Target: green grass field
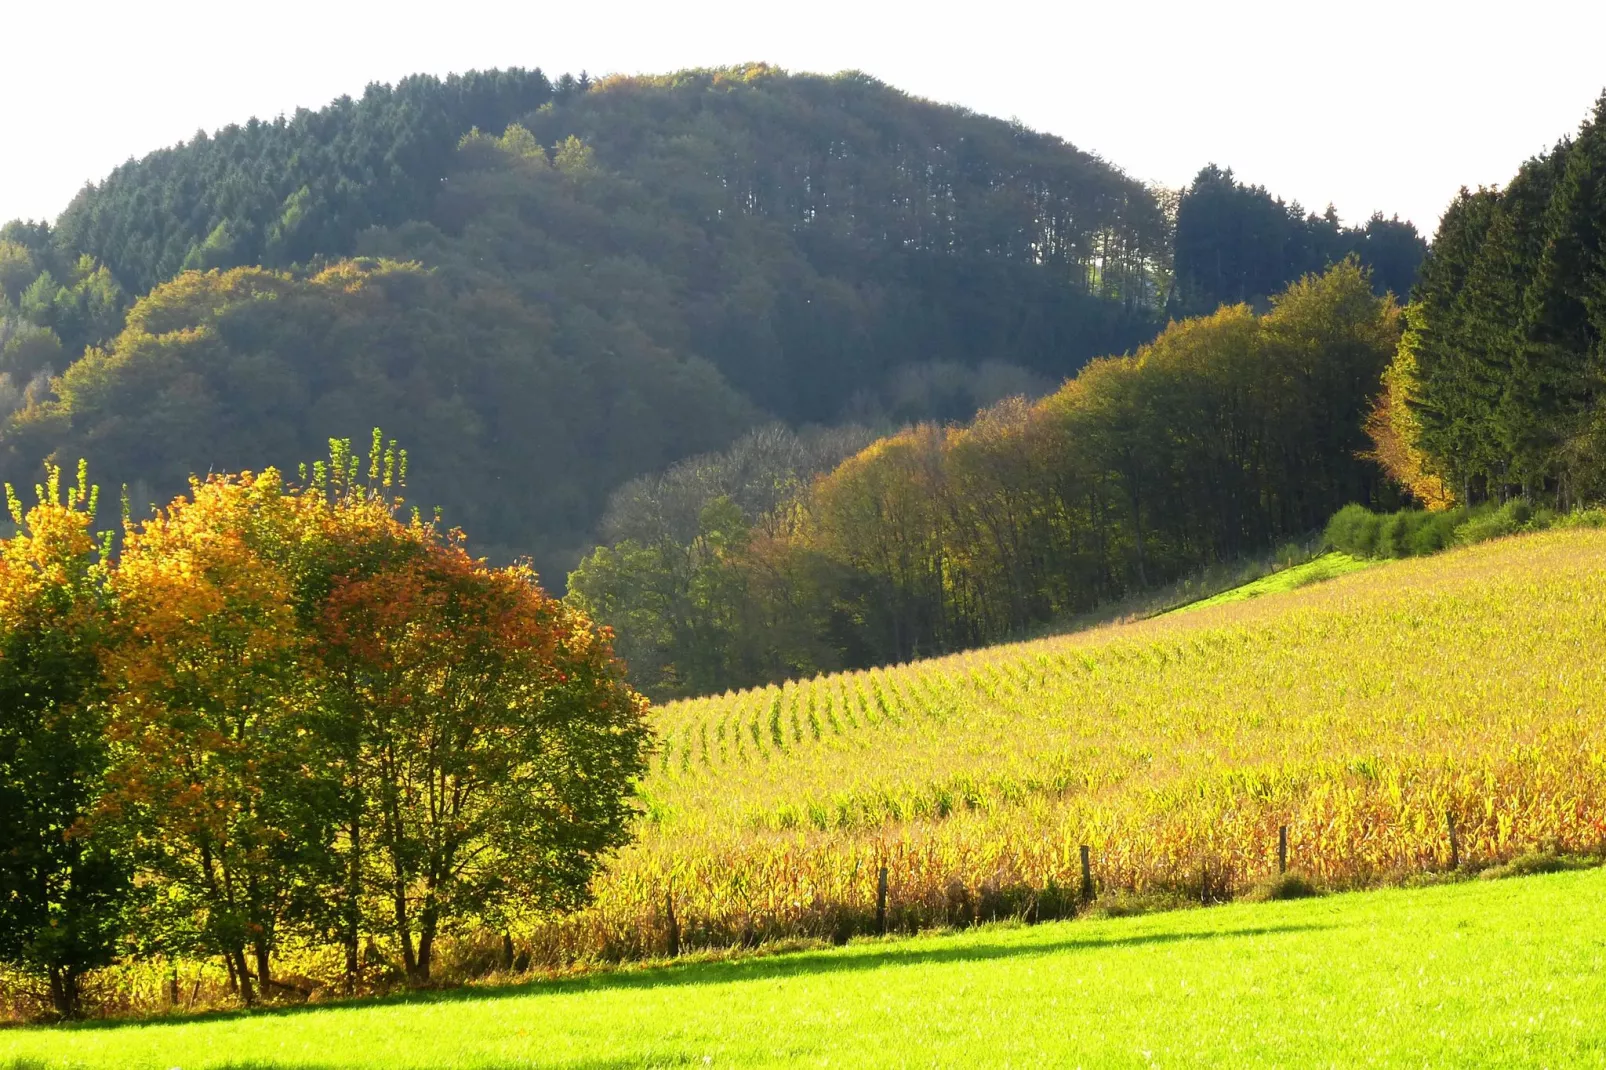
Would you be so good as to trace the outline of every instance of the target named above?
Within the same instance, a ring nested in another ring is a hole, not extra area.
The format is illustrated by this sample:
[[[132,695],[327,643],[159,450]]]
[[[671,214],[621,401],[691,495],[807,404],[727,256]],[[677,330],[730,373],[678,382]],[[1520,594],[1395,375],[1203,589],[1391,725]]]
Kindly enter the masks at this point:
[[[1606,871],[1600,870],[1369,892],[1298,901],[1233,905],[1129,918],[975,930],[769,957],[652,968],[502,989],[468,989],[402,1000],[176,1022],[0,1031],[0,1067],[234,1068],[445,1068],[713,1066],[1356,1066],[1604,1066],[1606,1050]]]
[[[1173,609],[1167,613],[1182,613],[1260,597],[1264,595],[1291,591],[1379,564],[1381,562],[1356,558],[1341,552],[1331,551],[1302,564],[1281,570],[1251,582]]]

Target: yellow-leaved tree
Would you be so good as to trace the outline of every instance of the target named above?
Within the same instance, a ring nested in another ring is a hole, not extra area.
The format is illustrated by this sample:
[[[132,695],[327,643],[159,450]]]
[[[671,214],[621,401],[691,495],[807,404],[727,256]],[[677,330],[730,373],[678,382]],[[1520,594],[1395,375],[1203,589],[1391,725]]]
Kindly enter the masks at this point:
[[[465,552],[462,534],[402,513],[405,456],[375,435],[366,466],[344,441],[297,483],[273,471],[209,477],[149,520],[129,527],[112,586],[131,631],[107,662],[114,761],[103,820],[125,833],[146,872],[190,908],[173,925],[195,950],[222,954],[245,1001],[274,986],[272,958],[288,937],[316,943],[333,934],[345,953],[348,986],[359,981],[358,942],[376,938],[393,948],[412,980],[428,981],[436,938],[463,925],[506,924],[521,912],[566,909],[585,902],[592,876],[609,850],[625,843],[635,780],[645,767],[645,702],[624,683],[605,635],[576,610],[547,596],[526,567],[493,568]]]

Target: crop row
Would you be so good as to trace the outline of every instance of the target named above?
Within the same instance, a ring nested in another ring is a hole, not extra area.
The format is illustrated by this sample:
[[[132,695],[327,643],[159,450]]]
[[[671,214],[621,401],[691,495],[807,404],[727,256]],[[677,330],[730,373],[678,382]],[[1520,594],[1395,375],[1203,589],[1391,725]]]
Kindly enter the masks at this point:
[[[638,843],[616,859],[591,910],[525,932],[541,959],[562,960],[662,952],[671,896],[686,946],[867,931],[873,922],[878,868],[887,866],[893,925],[951,924],[992,914],[1061,912],[1080,879],[1079,845],[1090,845],[1100,891],[1226,894],[1273,871],[1278,827],[1288,825],[1292,863],[1333,886],[1363,884],[1448,865],[1447,812],[1459,823],[1461,860],[1481,864],[1534,848],[1592,852],[1606,847],[1606,533],[1573,530],[1510,540],[1374,569],[1284,596],[873,671],[843,674],[668,705],[655,712],[662,745],[644,790],[650,807]]]

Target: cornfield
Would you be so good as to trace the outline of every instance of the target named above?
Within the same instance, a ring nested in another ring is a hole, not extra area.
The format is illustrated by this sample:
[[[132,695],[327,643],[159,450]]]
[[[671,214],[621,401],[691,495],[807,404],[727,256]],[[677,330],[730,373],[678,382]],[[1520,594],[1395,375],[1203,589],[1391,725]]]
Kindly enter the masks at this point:
[[[1606,532],[1569,531],[1517,538],[1370,570],[1287,595],[944,658],[665,705],[656,713],[660,738],[638,843],[617,858],[588,912],[541,925],[528,934],[541,960],[662,953],[671,900],[684,947],[713,946],[788,936],[841,937],[871,927],[880,866],[888,868],[890,924],[902,928],[1064,908],[1081,884],[1079,845],[1088,844],[1099,892],[1225,894],[1276,871],[1278,828],[1287,825],[1291,864],[1334,887],[1360,886],[1449,865],[1448,814],[1457,826],[1460,861],[1480,865],[1532,849],[1596,852],[1606,838]]]

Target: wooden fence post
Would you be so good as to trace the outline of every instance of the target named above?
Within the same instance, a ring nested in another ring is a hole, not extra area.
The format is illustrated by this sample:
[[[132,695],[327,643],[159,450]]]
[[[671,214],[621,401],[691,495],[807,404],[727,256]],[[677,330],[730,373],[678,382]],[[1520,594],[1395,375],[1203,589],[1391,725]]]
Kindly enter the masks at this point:
[[[887,930],[887,917],[886,912],[888,888],[888,871],[886,865],[880,865],[878,875],[876,921],[877,933],[884,936]]]
[[[1447,811],[1446,816],[1448,834],[1450,849],[1450,869],[1459,869],[1459,844],[1454,815],[1452,811]]]
[[[677,957],[680,953],[680,934],[678,922],[674,910],[672,890],[666,893],[666,902],[668,950],[669,957]]]
[[[1279,839],[1278,854],[1279,874],[1285,874],[1287,870],[1288,829],[1286,825],[1279,827]]]
[[[1080,856],[1082,873],[1081,896],[1083,902],[1091,902],[1094,896],[1094,889],[1090,861],[1090,847],[1084,844],[1080,846]]]

